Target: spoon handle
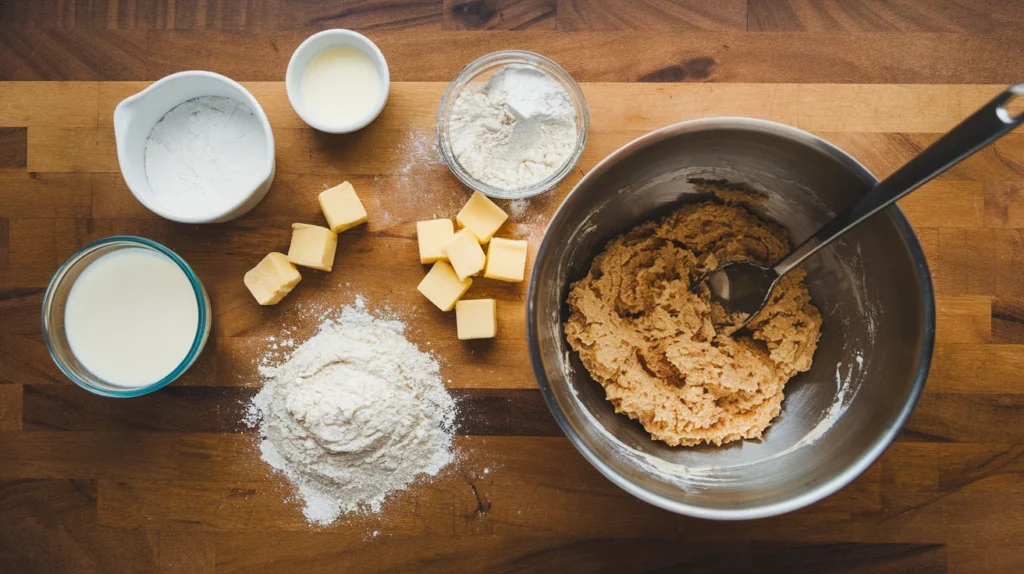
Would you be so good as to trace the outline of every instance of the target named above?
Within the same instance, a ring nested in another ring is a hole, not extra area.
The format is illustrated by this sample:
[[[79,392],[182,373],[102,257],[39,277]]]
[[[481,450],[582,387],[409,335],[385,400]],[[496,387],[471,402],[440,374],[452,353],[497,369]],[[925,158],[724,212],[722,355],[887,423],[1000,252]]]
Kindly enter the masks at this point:
[[[872,215],[891,204],[1012,130],[1024,121],[1024,112],[1018,112],[1014,117],[1005,105],[1015,97],[1024,97],[1024,82],[1011,86],[865,194],[854,206],[825,225],[775,265],[774,270],[781,276],[804,261],[808,257]]]

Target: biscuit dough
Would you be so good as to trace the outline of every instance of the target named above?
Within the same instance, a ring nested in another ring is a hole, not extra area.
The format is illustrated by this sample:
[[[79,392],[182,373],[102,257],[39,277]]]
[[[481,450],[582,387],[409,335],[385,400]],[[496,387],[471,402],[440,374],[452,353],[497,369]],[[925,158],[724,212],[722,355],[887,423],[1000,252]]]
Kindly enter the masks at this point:
[[[793,270],[782,279],[765,308],[736,337],[732,336],[742,317],[726,315],[721,305],[711,303],[706,284],[691,292],[690,286],[706,272],[731,261],[752,261],[766,266],[780,260],[791,248],[784,228],[759,218],[742,207],[708,202],[683,206],[661,222],[647,222],[610,241],[592,263],[589,274],[571,286],[568,299],[571,315],[565,325],[566,338],[594,379],[603,385],[608,399],[617,411],[639,421],[653,438],[673,445],[721,444],[746,438],[759,438],[780,410],[784,385],[794,375],[809,369],[820,333],[821,315],[811,301],[803,269]]]

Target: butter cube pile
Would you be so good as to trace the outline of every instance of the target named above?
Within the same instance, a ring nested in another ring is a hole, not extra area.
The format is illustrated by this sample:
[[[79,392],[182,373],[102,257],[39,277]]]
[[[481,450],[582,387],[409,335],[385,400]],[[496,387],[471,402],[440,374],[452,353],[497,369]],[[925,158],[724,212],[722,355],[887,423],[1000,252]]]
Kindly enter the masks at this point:
[[[274,305],[281,301],[302,279],[295,265],[331,272],[337,249],[338,233],[367,222],[367,214],[352,185],[347,181],[319,194],[318,201],[330,228],[297,222],[292,225],[292,236],[287,255],[275,252],[269,254],[244,276],[244,283],[259,305]]]
[[[467,229],[463,229],[443,244],[448,259],[458,276],[459,280],[464,280],[468,277],[476,274],[483,270],[486,262],[486,256],[476,236]]]
[[[456,310],[457,335],[459,339],[495,338],[497,330],[496,300],[492,299],[460,300],[473,284],[472,276],[482,273],[485,278],[508,282],[523,282],[525,275],[528,243],[524,240],[507,239],[494,236],[509,217],[502,209],[483,194],[476,191],[455,218],[460,228],[457,233],[450,219],[443,219],[417,222],[417,237],[421,264],[434,264],[419,285],[418,290],[442,311]],[[486,254],[483,248],[487,244]]]
[[[524,280],[527,253],[527,240],[514,240],[499,238],[493,238],[489,244],[484,277],[509,282],[520,282]]]
[[[456,303],[473,283],[471,278],[460,279],[449,262],[441,260],[435,263],[419,285],[417,289],[439,308],[446,312],[451,310],[455,307]]]

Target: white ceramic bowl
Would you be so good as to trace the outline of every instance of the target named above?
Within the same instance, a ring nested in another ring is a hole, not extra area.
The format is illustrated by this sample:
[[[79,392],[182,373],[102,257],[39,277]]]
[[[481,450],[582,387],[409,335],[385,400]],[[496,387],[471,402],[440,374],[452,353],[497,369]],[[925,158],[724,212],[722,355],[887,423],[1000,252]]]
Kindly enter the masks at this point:
[[[119,165],[126,184],[134,196],[151,211],[169,220],[185,223],[214,223],[232,220],[248,212],[262,200],[271,186],[275,173],[275,154],[273,134],[268,120],[258,101],[240,84],[222,75],[206,71],[184,71],[167,76],[153,83],[142,91],[123,100],[115,109],[113,119]],[[225,208],[214,211],[206,210],[189,213],[169,209],[153,195],[145,168],[145,152],[146,142],[153,128],[166,113],[185,101],[204,96],[226,97],[248,105],[260,122],[267,142],[267,152],[262,162],[259,182],[253,189]]]
[[[303,121],[312,127],[320,131],[337,134],[354,132],[374,121],[383,109],[389,95],[390,75],[387,63],[381,51],[370,39],[354,31],[341,29],[331,29],[320,32],[309,37],[296,49],[291,58],[286,73],[286,88],[289,101],[293,108]],[[333,47],[350,47],[358,49],[368,55],[374,63],[380,76],[381,86],[381,95],[378,104],[364,116],[355,121],[344,124],[334,124],[317,117],[304,108],[301,95],[300,84],[303,73],[310,62],[315,56],[324,50]]]

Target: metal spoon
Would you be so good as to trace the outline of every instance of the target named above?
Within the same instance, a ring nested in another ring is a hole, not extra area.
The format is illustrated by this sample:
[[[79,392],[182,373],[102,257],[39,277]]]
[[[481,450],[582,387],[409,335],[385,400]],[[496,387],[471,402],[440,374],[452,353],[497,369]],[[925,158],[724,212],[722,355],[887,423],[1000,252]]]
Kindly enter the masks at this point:
[[[1012,130],[1024,121],[1024,112],[1013,116],[1005,105],[1016,96],[1024,96],[1024,83],[1013,85],[954,128],[917,156],[870,190],[852,207],[826,224],[807,240],[769,269],[749,262],[728,263],[707,274],[705,278],[711,292],[712,301],[718,301],[729,315],[738,312],[746,314],[742,327],[762,309],[780,278],[829,243],[879,211],[888,206]]]

